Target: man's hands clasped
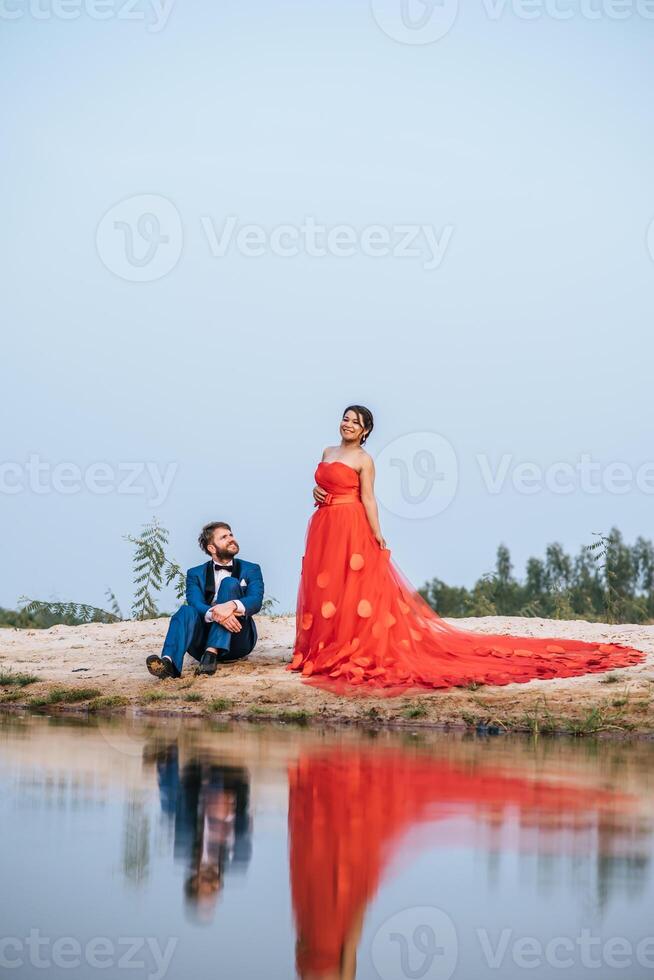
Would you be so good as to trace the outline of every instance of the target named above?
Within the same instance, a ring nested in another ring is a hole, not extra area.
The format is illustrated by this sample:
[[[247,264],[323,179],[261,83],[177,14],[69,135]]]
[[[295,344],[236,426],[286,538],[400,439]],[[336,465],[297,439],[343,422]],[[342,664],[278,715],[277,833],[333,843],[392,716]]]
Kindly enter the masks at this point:
[[[236,614],[237,606],[233,599],[223,603],[218,603],[211,608],[211,614],[213,621],[220,624],[233,633],[237,633],[241,631],[242,625]]]

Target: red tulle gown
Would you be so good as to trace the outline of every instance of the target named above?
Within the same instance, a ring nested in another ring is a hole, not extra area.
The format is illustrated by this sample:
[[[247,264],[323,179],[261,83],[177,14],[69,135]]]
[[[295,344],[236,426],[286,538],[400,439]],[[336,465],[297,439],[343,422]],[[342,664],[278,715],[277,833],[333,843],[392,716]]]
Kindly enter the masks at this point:
[[[355,469],[338,461],[319,464],[314,479],[328,494],[326,502],[317,509],[309,523],[298,598],[296,643],[291,667],[322,687],[346,694],[353,687],[378,693],[397,694],[408,688],[446,688],[474,683],[497,685],[579,675],[633,665],[645,659],[640,651],[615,644],[476,633],[449,625],[431,609],[390,560],[390,551],[381,549],[374,538],[359,494],[359,477]]]

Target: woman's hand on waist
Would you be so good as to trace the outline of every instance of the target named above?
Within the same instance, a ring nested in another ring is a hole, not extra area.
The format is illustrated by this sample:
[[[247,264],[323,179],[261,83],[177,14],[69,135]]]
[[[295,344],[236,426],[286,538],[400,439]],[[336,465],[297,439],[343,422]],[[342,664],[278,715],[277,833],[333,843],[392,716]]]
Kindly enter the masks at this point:
[[[318,505],[323,504],[328,494],[326,490],[318,485],[313,487],[313,497],[316,504]]]

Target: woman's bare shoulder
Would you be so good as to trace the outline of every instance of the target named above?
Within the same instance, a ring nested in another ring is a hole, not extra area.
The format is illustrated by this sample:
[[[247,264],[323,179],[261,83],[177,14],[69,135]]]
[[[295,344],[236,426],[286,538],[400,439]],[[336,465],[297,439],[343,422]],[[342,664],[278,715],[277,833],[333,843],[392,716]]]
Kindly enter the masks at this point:
[[[372,471],[374,468],[373,458],[367,451],[360,449],[357,456],[357,460],[361,470],[368,471]]]

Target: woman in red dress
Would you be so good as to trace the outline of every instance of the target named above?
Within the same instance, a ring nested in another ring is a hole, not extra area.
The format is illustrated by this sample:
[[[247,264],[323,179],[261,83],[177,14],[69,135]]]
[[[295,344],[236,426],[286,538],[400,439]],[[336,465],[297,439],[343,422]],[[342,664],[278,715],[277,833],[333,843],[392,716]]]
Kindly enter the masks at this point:
[[[500,685],[516,682],[574,676],[628,666],[641,662],[645,655],[635,649],[609,643],[485,634],[459,629],[445,622],[420,596],[391,561],[380,527],[374,491],[374,463],[363,447],[374,426],[371,412],[363,406],[354,405],[347,408],[340,424],[341,444],[326,449],[316,470],[314,496],[317,508],[309,523],[298,596],[296,643],[291,668],[327,689],[346,694],[353,686],[374,693],[402,693],[408,688],[446,688],[474,683]]]

